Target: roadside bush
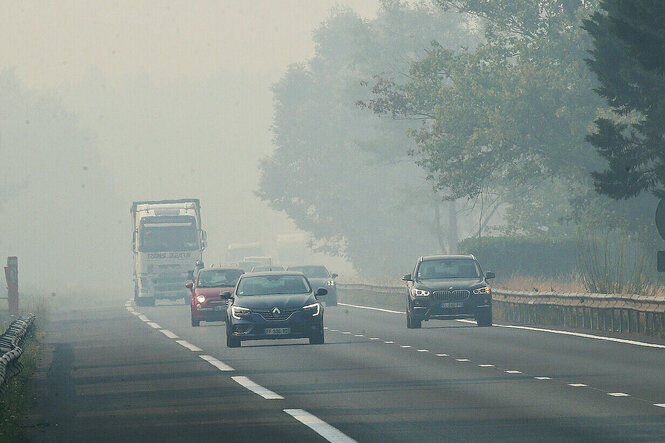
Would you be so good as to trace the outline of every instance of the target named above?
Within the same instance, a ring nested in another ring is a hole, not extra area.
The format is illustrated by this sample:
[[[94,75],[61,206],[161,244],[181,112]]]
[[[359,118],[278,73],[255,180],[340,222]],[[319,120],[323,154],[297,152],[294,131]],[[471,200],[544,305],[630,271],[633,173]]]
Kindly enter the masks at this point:
[[[484,237],[466,239],[460,242],[458,249],[462,254],[472,254],[476,256],[484,270],[496,272],[498,281],[517,275],[547,278],[558,278],[572,275],[577,270],[577,241],[572,238],[546,239],[542,238],[514,237]]]

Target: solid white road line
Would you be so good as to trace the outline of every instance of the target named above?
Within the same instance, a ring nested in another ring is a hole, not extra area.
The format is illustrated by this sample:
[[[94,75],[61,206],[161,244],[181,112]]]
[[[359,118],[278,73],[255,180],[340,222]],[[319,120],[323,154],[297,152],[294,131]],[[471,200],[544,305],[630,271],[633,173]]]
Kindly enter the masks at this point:
[[[154,322],[147,322],[146,324],[155,329],[161,329],[161,326],[158,324]]]
[[[630,395],[626,393],[619,392],[616,392],[612,393],[608,393],[608,395],[615,397],[630,397]]]
[[[638,346],[665,349],[665,345],[610,337],[599,336],[590,334],[550,329],[515,325],[508,325],[494,324],[494,327],[517,329],[540,332],[544,332],[548,333],[573,336],[598,340],[612,342],[627,344]],[[405,312],[379,308],[357,305],[341,303],[337,303],[340,305],[361,309],[373,310],[395,314],[405,314]],[[476,324],[476,321],[472,320],[459,319],[455,321],[472,324]]]
[[[572,387],[587,387],[588,385],[581,383],[569,383],[568,385]]]
[[[285,409],[284,411],[317,433],[330,442],[339,443],[348,443],[355,442],[357,441],[349,437],[337,429],[315,416],[302,409]]]
[[[248,378],[244,376],[235,376],[231,378],[242,386],[266,399],[272,400],[275,399],[284,399],[281,395],[274,393],[276,392],[271,391],[264,387],[259,385],[252,381]]]
[[[174,339],[179,338],[178,336],[171,331],[169,330],[163,329],[159,331],[169,338]]]
[[[351,307],[361,309],[371,310],[396,314],[405,314],[405,312],[386,309],[357,305],[342,303],[338,303],[339,305]]]
[[[139,317],[138,318],[143,321],[146,322],[150,321],[145,315],[141,314],[137,316]]]
[[[202,349],[184,340],[176,340],[177,343],[186,348],[194,352],[202,352]]]
[[[221,371],[234,371],[234,369],[217,359],[209,355],[199,355],[200,358],[208,362],[215,367]]]

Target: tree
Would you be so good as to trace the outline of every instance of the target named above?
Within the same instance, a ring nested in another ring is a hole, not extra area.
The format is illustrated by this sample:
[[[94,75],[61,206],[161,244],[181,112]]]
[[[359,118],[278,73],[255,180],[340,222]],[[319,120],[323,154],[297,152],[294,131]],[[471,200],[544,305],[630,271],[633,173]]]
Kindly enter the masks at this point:
[[[443,202],[435,198],[421,171],[406,154],[411,141],[405,136],[411,121],[394,122],[366,112],[356,106],[356,101],[367,99],[367,89],[361,85],[378,72],[398,74],[406,71],[410,63],[418,58],[432,39],[436,38],[455,48],[465,42],[469,45],[474,41],[463,27],[463,18],[453,14],[444,14],[421,5],[415,7],[396,1],[384,1],[375,19],[363,20],[349,9],[336,10],[315,33],[316,55],[304,64],[291,66],[285,76],[274,86],[275,114],[273,127],[276,150],[261,162],[262,176],[258,193],[272,208],[283,211],[302,229],[311,234],[319,250],[347,257],[363,274],[380,277],[401,272],[412,264],[414,258],[424,253],[448,250],[453,242],[445,238],[446,217],[441,217]]]
[[[485,41],[476,48],[454,51],[433,42],[426,57],[412,64],[409,72],[411,81],[402,84],[385,75],[378,76],[372,90],[374,97],[365,104],[377,113],[398,118],[421,118],[423,123],[409,132],[416,145],[413,155],[439,193],[448,199],[491,200],[496,205],[507,205],[508,219],[524,223],[510,228],[519,231],[531,230],[536,222],[526,211],[537,203],[553,179],[564,193],[558,196],[557,206],[568,206],[571,198],[584,194],[589,171],[599,162],[591,146],[583,142],[590,115],[595,115],[601,103],[592,91],[594,80],[584,63],[587,35],[579,29],[579,22],[593,10],[593,2],[584,1],[504,0],[438,0],[439,6],[473,16],[484,32]],[[559,217],[552,217],[544,231],[560,232]]]
[[[597,76],[600,84],[595,91],[606,100],[612,111],[610,115],[600,117],[595,120],[596,132],[586,138],[609,163],[605,171],[592,173],[596,191],[615,199],[627,199],[636,196],[644,191],[653,193],[661,198],[665,197],[665,3],[646,0],[603,0],[598,11],[585,21],[583,27],[594,40],[588,65]]]

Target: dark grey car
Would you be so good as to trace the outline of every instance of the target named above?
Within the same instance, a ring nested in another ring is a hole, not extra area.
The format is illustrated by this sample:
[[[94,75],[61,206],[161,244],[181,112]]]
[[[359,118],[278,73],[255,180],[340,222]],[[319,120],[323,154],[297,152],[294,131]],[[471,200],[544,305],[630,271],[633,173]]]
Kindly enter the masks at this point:
[[[324,298],[326,306],[337,306],[337,291],[335,279],[338,275],[329,273],[326,267],[321,265],[301,265],[297,266],[289,266],[286,270],[301,272],[305,275],[314,288],[322,287],[327,289],[328,293]]]

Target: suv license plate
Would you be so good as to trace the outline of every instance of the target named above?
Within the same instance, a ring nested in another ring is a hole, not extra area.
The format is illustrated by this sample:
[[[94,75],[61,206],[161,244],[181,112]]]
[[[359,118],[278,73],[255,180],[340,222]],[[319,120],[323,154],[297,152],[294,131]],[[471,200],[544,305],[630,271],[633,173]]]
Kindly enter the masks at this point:
[[[290,328],[266,328],[265,330],[265,334],[268,335],[285,335],[290,333]]]
[[[464,303],[462,302],[442,302],[440,306],[442,308],[462,308],[464,305]]]

